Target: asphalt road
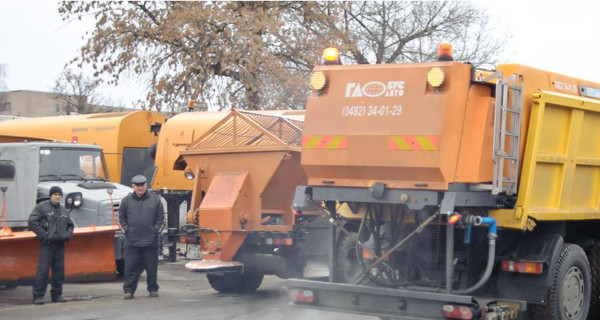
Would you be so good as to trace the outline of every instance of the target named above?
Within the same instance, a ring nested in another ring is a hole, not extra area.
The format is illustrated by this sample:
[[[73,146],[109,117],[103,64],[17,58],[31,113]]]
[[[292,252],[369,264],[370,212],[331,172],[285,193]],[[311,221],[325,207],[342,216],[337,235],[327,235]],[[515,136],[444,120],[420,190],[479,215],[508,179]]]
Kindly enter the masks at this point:
[[[253,294],[219,294],[211,288],[204,274],[193,273],[184,268],[185,260],[174,263],[160,263],[159,268],[158,280],[160,287],[158,298],[150,298],[146,290],[145,277],[141,277],[134,300],[123,300],[122,279],[109,282],[83,283],[65,283],[62,295],[69,301],[65,303],[51,303],[48,291],[45,304],[41,306],[33,305],[31,298],[31,286],[21,286],[14,289],[0,289],[0,319],[59,319],[63,320],[74,319],[108,319],[112,320],[119,319],[203,319],[218,320],[223,319],[252,320],[256,319],[317,320],[371,320],[379,318],[367,316],[295,308],[287,305],[287,299],[280,289],[285,280],[272,276],[266,276],[258,291]]]

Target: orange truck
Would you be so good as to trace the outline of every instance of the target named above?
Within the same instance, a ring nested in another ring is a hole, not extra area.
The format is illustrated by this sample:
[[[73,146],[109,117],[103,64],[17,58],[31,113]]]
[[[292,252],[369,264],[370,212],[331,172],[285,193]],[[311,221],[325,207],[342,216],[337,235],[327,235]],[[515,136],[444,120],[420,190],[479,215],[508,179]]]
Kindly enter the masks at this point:
[[[151,188],[160,193],[167,201],[169,216],[167,228],[169,245],[168,260],[176,261],[177,252],[176,243],[185,241],[186,234],[181,232],[180,227],[186,223],[186,216],[179,211],[187,212],[191,203],[192,193],[195,183],[193,175],[193,169],[183,159],[181,155],[191,143],[197,140],[227,116],[230,112],[186,112],[174,116],[168,119],[161,128],[156,149],[155,163],[156,169]],[[268,115],[282,115],[292,120],[303,120],[304,111],[275,110],[273,111],[258,111],[258,113]]]
[[[255,112],[234,110],[188,146],[181,154],[183,159],[195,177],[189,217],[191,221],[184,228],[188,249],[196,243],[200,256],[186,264],[187,268],[193,271],[205,273],[212,287],[219,292],[253,292],[259,287],[264,275],[276,275],[280,277],[301,276],[306,263],[307,249],[314,252],[309,245],[308,233],[312,216],[299,217],[291,208],[294,193],[297,185],[306,183],[306,177],[300,166],[300,148],[302,128],[302,121],[270,112]]]
[[[331,221],[333,228],[328,246],[331,253],[329,281],[288,280],[286,286],[290,303],[294,306],[374,315],[384,319],[596,319],[600,316],[600,130],[600,84],[517,64],[500,64],[492,71],[478,69],[469,64],[453,61],[450,45],[440,45],[439,60],[434,62],[379,65],[340,65],[333,62],[315,68],[311,76],[312,93],[308,99],[302,141],[302,164],[309,182],[296,190],[293,206],[297,212],[316,207]]]

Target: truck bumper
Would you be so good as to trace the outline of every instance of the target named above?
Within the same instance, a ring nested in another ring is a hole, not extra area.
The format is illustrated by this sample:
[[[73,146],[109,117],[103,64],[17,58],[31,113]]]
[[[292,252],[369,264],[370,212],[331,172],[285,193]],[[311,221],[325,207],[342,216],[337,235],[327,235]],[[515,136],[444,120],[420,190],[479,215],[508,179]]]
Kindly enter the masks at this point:
[[[458,295],[439,292],[428,292],[424,291],[361,286],[308,280],[290,279],[286,282],[286,290],[297,289],[309,290],[313,292],[314,303],[304,303],[290,302],[290,306],[324,310],[362,314],[383,317],[393,317],[399,319],[445,319],[442,315],[442,307],[447,304],[471,305],[475,302],[482,308],[495,299],[483,298],[467,295]],[[502,301],[517,307],[521,311],[526,311],[526,301]]]

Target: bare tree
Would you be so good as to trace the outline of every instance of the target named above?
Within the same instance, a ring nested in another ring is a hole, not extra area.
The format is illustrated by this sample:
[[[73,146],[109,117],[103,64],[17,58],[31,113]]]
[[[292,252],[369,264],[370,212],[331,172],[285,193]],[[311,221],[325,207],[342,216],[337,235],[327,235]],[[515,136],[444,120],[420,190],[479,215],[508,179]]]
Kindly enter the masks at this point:
[[[66,69],[57,77],[53,90],[53,98],[60,100],[63,104],[64,110],[66,114],[76,113],[81,114],[91,113],[104,111],[104,107],[99,106],[101,99],[96,90],[99,84],[99,80],[86,78],[82,73],[75,73],[70,69]]]
[[[108,76],[111,84],[117,84],[126,71],[147,84],[149,91],[147,98],[148,107],[176,111],[190,100],[196,100],[198,106],[214,109],[242,108],[251,109],[302,108],[307,94],[306,90],[298,90],[298,83],[305,82],[313,65],[319,61],[319,48],[325,47],[330,39],[320,34],[332,18],[323,9],[333,5],[310,2],[214,2],[63,2],[59,10],[65,20],[91,14],[96,18],[96,27],[81,50],[81,56],[73,61],[77,64],[89,63],[94,66],[98,76]]]
[[[351,63],[389,63],[433,60],[438,42],[446,41],[454,43],[456,59],[476,63],[493,60],[503,41],[488,35],[487,17],[467,2],[345,2],[162,2],[63,2],[59,9],[64,21],[92,15],[97,23],[78,56],[71,63],[78,65],[89,64],[96,70],[95,77],[106,78],[109,84],[117,85],[124,75],[134,76],[138,82],[147,84],[148,94],[142,107],[175,112],[180,111],[192,99],[203,109],[278,109],[303,108],[308,94],[308,76],[314,65],[320,62],[320,53],[324,47],[337,46]]]
[[[438,43],[449,42],[454,45],[455,59],[477,65],[485,63],[495,63],[499,52],[508,38],[508,33],[496,34],[490,24],[488,16],[468,2],[425,1],[378,1],[356,2],[350,1],[344,3],[343,18],[338,21],[335,27],[344,40],[346,58],[351,62],[362,64],[379,63],[421,62],[436,60]]]

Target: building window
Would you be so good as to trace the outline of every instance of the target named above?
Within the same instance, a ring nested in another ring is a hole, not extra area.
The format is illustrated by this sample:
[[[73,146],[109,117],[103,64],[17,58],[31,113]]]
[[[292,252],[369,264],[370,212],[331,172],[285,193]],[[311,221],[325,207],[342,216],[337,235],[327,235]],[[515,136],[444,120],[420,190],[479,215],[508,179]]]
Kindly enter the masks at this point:
[[[61,109],[60,106],[61,105],[57,103],[56,105],[55,103],[55,112],[60,113]]]
[[[11,107],[11,102],[3,102],[5,103],[0,103],[0,111],[11,111],[12,105]]]

